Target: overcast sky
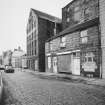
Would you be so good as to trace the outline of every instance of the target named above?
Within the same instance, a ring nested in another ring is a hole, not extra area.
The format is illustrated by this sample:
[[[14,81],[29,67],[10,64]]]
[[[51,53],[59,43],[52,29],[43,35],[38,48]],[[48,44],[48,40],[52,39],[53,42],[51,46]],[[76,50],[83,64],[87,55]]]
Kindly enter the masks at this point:
[[[11,50],[18,47],[19,46],[21,46],[22,49],[26,51],[26,26],[30,10],[30,8],[33,8],[47,13],[58,17],[61,18],[61,9],[72,0],[0,0],[0,54],[1,56],[2,52],[10,49]]]

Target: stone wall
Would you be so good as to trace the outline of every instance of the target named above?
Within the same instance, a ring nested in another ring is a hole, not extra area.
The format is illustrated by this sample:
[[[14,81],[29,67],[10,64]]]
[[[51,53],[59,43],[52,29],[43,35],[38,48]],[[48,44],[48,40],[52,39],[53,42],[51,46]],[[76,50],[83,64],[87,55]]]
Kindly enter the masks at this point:
[[[101,41],[102,55],[102,78],[105,78],[105,0],[99,0],[99,5],[100,9],[99,7],[100,15],[100,20],[101,34]]]
[[[74,25],[82,23],[95,18],[98,17],[98,12],[99,14],[98,9],[99,11],[98,6],[98,0],[74,0],[68,4],[63,8],[62,9],[62,19],[63,29],[64,29],[70,26],[74,26]]]

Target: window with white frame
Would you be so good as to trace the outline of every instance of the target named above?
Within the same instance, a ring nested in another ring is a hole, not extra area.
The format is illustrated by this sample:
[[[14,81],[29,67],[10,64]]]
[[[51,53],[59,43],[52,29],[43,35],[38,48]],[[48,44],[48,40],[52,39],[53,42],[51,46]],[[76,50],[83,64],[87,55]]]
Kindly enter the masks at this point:
[[[88,41],[88,37],[87,30],[82,31],[80,32],[81,38],[81,42],[83,43],[87,43]]]
[[[64,37],[61,37],[60,46],[61,48],[66,47],[66,36],[62,36]]]

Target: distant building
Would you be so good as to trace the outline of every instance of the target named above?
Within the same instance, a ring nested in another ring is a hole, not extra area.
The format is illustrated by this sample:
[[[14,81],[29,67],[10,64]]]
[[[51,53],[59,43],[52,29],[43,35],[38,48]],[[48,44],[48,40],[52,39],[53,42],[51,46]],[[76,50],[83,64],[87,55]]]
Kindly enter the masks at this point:
[[[27,26],[27,65],[29,69],[34,70],[40,71],[43,72],[45,71],[45,41],[52,36],[53,36],[60,32],[62,28],[61,25],[61,20],[58,18],[47,14],[37,10],[33,9],[31,9],[29,15]]]
[[[25,54],[21,56],[22,62],[22,68],[26,69],[27,67],[27,55]]]
[[[19,46],[18,49],[14,49],[13,53],[12,54],[12,59],[11,57],[12,62],[11,62],[13,67],[16,68],[22,68],[22,56],[26,53],[22,50],[21,49]]]
[[[3,52],[3,65],[11,65],[11,61],[12,51],[10,50]]]

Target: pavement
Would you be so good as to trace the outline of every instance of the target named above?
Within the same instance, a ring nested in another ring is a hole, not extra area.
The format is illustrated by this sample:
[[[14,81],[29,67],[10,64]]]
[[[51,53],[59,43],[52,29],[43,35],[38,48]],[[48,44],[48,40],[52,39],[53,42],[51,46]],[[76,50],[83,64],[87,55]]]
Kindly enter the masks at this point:
[[[2,95],[3,88],[2,77],[2,73],[0,71],[0,101],[1,103]]]
[[[64,81],[69,81],[67,82],[71,81],[75,82],[79,82],[90,85],[95,85],[105,87],[105,79],[96,78],[92,78],[79,76],[68,74],[59,73],[55,73],[41,72],[34,71],[27,69],[22,71],[25,72],[23,71],[28,72],[29,72],[35,75],[40,77],[41,78],[50,79],[54,79]]]

